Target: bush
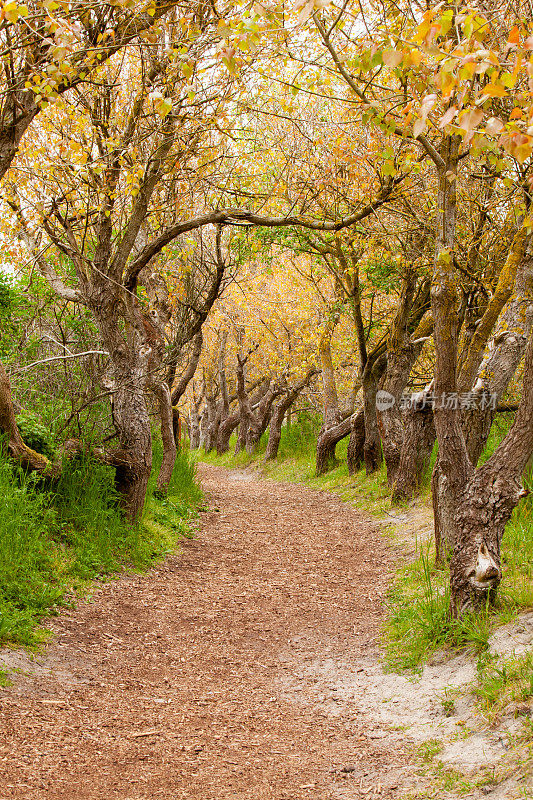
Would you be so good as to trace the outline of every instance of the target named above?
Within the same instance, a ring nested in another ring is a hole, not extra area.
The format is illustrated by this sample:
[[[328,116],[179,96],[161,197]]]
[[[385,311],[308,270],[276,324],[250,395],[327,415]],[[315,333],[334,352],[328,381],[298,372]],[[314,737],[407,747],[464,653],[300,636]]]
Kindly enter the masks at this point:
[[[53,441],[52,432],[44,426],[37,416],[28,412],[24,411],[17,415],[17,425],[25,444],[32,449],[45,456],[50,460],[54,460],[56,453]]]

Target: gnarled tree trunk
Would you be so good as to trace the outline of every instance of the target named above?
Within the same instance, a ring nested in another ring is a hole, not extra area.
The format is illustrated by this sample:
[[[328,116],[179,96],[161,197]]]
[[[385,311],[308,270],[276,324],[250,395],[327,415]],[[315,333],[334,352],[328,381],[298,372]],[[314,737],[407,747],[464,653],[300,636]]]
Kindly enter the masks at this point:
[[[320,475],[331,469],[338,463],[335,457],[336,444],[349,433],[349,423],[347,430],[342,433],[338,432],[339,425],[342,425],[343,419],[339,407],[331,349],[331,340],[338,321],[338,315],[331,314],[327,321],[319,341],[318,353],[320,361],[323,391],[323,424],[317,437],[316,458],[316,474]]]
[[[321,429],[317,442],[316,455],[316,475],[321,475],[334,467],[338,463],[335,456],[336,444],[351,433],[351,414],[337,424],[326,429]]]
[[[347,460],[348,471],[351,476],[360,469],[364,462],[365,423],[363,410],[351,416],[350,429],[350,437],[348,445]]]
[[[118,434],[119,448],[111,454],[116,468],[116,486],[122,497],[122,504],[130,520],[135,521],[142,513],[152,466],[152,442],[150,422],[146,398],[148,366],[152,353],[152,348],[146,340],[146,332],[135,298],[128,297],[124,302],[126,310],[126,336],[122,331],[118,311],[122,306],[117,304],[117,299],[109,294],[107,285],[103,284],[94,288],[90,301],[90,305],[102,337],[102,341],[110,359],[109,375],[112,389],[112,401],[113,421]]]
[[[530,335],[526,356],[522,397],[514,423],[506,437],[488,461],[477,470],[472,470],[459,502],[455,517],[457,532],[450,568],[451,574],[451,611],[455,617],[472,608],[483,607],[487,600],[494,597],[501,578],[500,548],[504,529],[521,497],[526,494],[521,483],[522,474],[533,453],[533,335]]]
[[[386,362],[384,357],[380,357],[374,362],[368,359],[363,375],[362,383],[363,387],[365,432],[364,449],[364,458],[366,473],[368,476],[378,470],[383,460],[377,414],[376,401],[379,381],[384,371]]]
[[[167,494],[175,463],[177,454],[176,437],[174,431],[174,415],[171,400],[171,395],[168,385],[164,382],[153,385],[152,389],[159,403],[159,410],[161,433],[163,449],[163,459],[157,479],[157,491],[163,495]]]
[[[189,411],[189,440],[190,448],[194,450],[200,448],[200,407],[203,399],[201,398],[194,398]]]
[[[503,396],[522,359],[533,324],[533,255],[529,251],[523,258],[518,268],[513,296],[506,305],[493,337],[486,356],[480,364],[474,386],[471,407],[463,411],[463,427],[466,437],[468,453],[473,464],[476,465],[487,441],[496,412],[497,405]]]
[[[204,407],[200,415],[200,421],[199,428],[200,432],[199,441],[199,447],[205,449],[206,442],[208,433],[208,424],[209,424],[207,407]]]
[[[288,388],[285,395],[279,400],[275,407],[271,417],[269,428],[269,436],[265,456],[265,460],[273,460],[277,457],[281,436],[283,422],[286,415],[292,407],[298,398],[301,392],[309,383],[314,375],[318,374],[318,370],[313,367],[307,374],[296,386]],[[286,419],[289,423],[290,416]]]
[[[229,451],[229,444],[231,436],[235,429],[238,427],[240,419],[240,412],[238,408],[233,410],[220,425],[218,430],[217,441],[217,454],[220,455]]]
[[[420,490],[424,476],[429,468],[430,459],[436,437],[431,403],[422,394],[412,405],[403,411],[403,437],[392,497],[395,502],[408,500]]]
[[[281,391],[277,385],[272,384],[258,406],[256,412],[251,412],[246,440],[246,450],[248,454],[252,454],[258,445],[262,435],[266,430],[271,419],[272,411],[272,407],[275,400],[280,395]]]
[[[461,371],[458,378],[458,387],[461,392],[470,392],[470,410],[455,412],[461,421],[462,439],[466,446],[469,464],[476,464],[488,437],[499,397],[503,394],[519,363],[532,322],[533,311],[531,307],[532,291],[532,271],[531,258],[526,253],[528,238],[525,229],[521,228],[516,233],[493,295],[470,343],[468,352],[463,356]],[[448,519],[449,515],[440,501],[450,493],[447,487],[448,476],[443,473],[443,463],[439,454],[431,484],[435,489],[433,500],[435,519],[435,534],[438,562],[442,563],[454,547],[453,526]],[[483,351],[500,312],[516,286],[516,294],[505,310],[500,327],[487,358],[483,361]],[[489,402],[488,393],[494,394],[493,402]],[[471,383],[475,380],[474,392]]]
[[[217,454],[220,455],[229,451],[229,444],[231,436],[240,423],[241,417],[240,407],[237,407],[230,413],[225,418],[221,423],[218,430],[217,441]],[[250,399],[251,405],[253,409],[260,401],[267,389],[270,383],[269,379],[266,378],[258,382],[255,382],[249,391],[255,390]],[[243,438],[244,444],[235,452],[238,452],[244,448],[246,444],[246,436],[243,431]]]
[[[370,374],[363,382],[365,432],[364,449],[364,458],[366,473],[368,476],[378,470],[382,462],[381,440],[377,421],[376,406],[377,384],[374,378]]]

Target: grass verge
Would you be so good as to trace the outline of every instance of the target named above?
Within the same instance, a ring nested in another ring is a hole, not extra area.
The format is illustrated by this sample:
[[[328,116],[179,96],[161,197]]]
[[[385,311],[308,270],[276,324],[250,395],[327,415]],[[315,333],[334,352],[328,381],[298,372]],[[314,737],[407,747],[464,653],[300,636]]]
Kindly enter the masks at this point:
[[[167,499],[158,500],[153,492],[157,470],[161,461],[161,447],[154,445],[154,468],[142,521],[136,525],[127,524],[118,508],[111,469],[89,459],[77,459],[63,475],[53,491],[43,491],[33,475],[26,475],[0,456],[0,643],[36,647],[48,634],[37,626],[43,617],[56,613],[59,607],[69,604],[88,582],[120,573],[123,569],[142,570],[175,549],[180,538],[190,535],[190,514],[203,495],[195,479],[195,463],[187,451],[179,452]],[[0,682],[7,678],[0,673]]]

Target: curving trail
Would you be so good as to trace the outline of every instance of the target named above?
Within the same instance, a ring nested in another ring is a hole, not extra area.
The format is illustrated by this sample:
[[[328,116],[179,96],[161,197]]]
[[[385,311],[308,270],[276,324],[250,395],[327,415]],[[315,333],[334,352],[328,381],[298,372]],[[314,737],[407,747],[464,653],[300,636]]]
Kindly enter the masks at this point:
[[[263,800],[349,800],[397,797],[410,769],[399,738],[384,730],[359,707],[357,694],[336,696],[336,678],[353,675],[363,692],[365,668],[375,660],[382,610],[380,600],[396,555],[369,522],[334,496],[294,485],[259,480],[248,473],[201,465],[200,472],[211,511],[204,514],[197,539],[185,543],[181,552],[144,576],[129,576],[95,589],[92,600],[52,621],[55,638],[45,654],[32,662],[14,653],[9,658],[32,674],[20,675],[11,688],[0,691],[0,799],[41,800],[191,800]]]

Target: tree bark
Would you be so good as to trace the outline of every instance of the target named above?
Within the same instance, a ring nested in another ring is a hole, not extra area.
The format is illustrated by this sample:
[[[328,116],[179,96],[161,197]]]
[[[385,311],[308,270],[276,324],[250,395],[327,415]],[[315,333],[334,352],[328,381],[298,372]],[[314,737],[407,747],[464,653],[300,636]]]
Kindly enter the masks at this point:
[[[338,315],[331,314],[327,320],[319,342],[318,353],[320,362],[323,390],[323,424],[317,438],[316,457],[316,475],[320,475],[333,468],[338,463],[335,456],[336,444],[348,434],[350,428],[337,439],[338,427],[343,421],[340,411],[331,350],[331,340],[338,321]]]
[[[199,399],[194,398],[189,411],[189,445],[192,450],[197,450],[200,446],[200,416],[199,412],[202,400],[201,396]]]
[[[217,438],[217,443],[216,447],[218,455],[221,455],[229,451],[229,444],[231,436],[235,429],[238,427],[240,419],[240,411],[237,407],[234,411],[229,414],[219,427]]]
[[[236,444],[235,449],[235,456],[246,449],[246,443],[248,435],[249,421],[247,417],[243,417],[241,413],[239,420],[239,426]]]
[[[296,400],[296,396],[292,397],[288,393],[277,403],[272,414],[269,426],[269,435],[265,455],[265,461],[272,460],[276,460],[281,439],[283,421],[287,412]]]
[[[204,407],[202,413],[201,411],[199,428],[200,432],[199,441],[199,447],[205,449],[207,439],[208,431],[208,424],[209,424],[207,407]]]
[[[431,403],[422,396],[410,407],[405,409],[403,413],[403,437],[393,490],[392,499],[397,502],[411,499],[414,494],[419,492],[422,484],[423,478],[429,466],[431,455],[436,437]]]
[[[173,471],[176,459],[177,452],[176,439],[174,431],[174,416],[169,386],[164,382],[153,385],[152,389],[159,403],[159,410],[161,434],[163,449],[163,458],[157,480],[157,491],[164,496],[167,494]]]
[[[301,392],[309,383],[314,375],[318,374],[318,370],[313,367],[307,374],[295,387],[289,387],[286,393],[276,405],[272,414],[269,427],[269,436],[265,456],[265,461],[276,459],[278,453],[281,437],[283,421],[286,415],[290,410],[298,398]],[[287,418],[287,422],[289,422],[290,414]]]
[[[411,268],[404,279],[402,291],[396,312],[390,327],[387,343],[387,361],[385,374],[380,386],[382,396],[383,406],[377,408],[377,418],[387,472],[388,486],[392,488],[398,475],[404,436],[404,416],[401,411],[401,398],[409,379],[412,370],[432,329],[432,319],[421,322],[420,318],[425,313],[429,299],[429,282],[423,280],[416,298],[417,273]]]
[[[336,444],[351,433],[351,414],[336,425],[329,428],[321,430],[317,441],[316,458],[316,476],[321,475],[333,468],[338,464],[335,454]]]
[[[252,455],[259,443],[262,435],[266,430],[270,422],[272,413],[272,407],[274,402],[281,392],[280,388],[272,383],[259,404],[256,411],[251,413],[246,439],[246,450],[248,454]]]
[[[241,417],[240,407],[236,407],[221,423],[218,431],[217,440],[217,454],[220,455],[229,451],[229,444],[231,436],[240,423]],[[250,399],[250,402],[253,407],[259,403],[270,382],[268,378],[254,384],[255,390]],[[246,443],[244,438],[244,445],[239,449],[244,449]]]
[[[364,446],[364,458],[366,473],[368,476],[378,470],[383,460],[380,434],[377,415],[376,402],[379,381],[384,371],[386,363],[385,355],[375,360],[369,357],[366,364],[362,379],[364,408],[365,435]]]
[[[533,335],[530,334],[526,355],[522,397],[514,423],[508,434],[492,456],[483,466],[472,472],[461,496],[456,513],[457,534],[450,566],[451,578],[451,614],[456,617],[473,608],[481,608],[494,597],[501,579],[500,547],[504,529],[521,497],[527,494],[522,487],[521,478],[525,468],[533,454]]]
[[[453,252],[455,241],[456,199],[456,178],[459,148],[459,139],[450,135],[444,141],[441,154],[444,163],[438,168],[437,223],[434,273],[431,293],[433,314],[435,325],[435,342],[436,356],[434,389],[436,398],[434,409],[434,422],[439,445],[438,470],[440,474],[438,479],[432,482],[434,507],[436,511],[435,524],[435,535],[443,540],[446,549],[452,550],[456,539],[455,511],[472,469],[467,452],[458,409],[446,399],[456,394],[457,341],[459,328],[458,313],[458,295],[453,263]],[[437,540],[437,550],[442,553],[443,548]]]
[[[529,252],[522,260],[516,275],[515,292],[504,309],[486,356],[479,366],[473,390],[471,407],[463,411],[463,424],[470,460],[476,465],[487,441],[498,405],[517,369],[523,356],[533,324],[533,255]]]
[[[364,463],[365,424],[364,417],[364,411],[361,411],[351,416],[350,435],[350,439],[348,444],[347,459],[348,472],[351,476],[356,473]]]
[[[473,337],[471,345],[472,351],[463,356],[463,366],[458,380],[459,388],[464,392],[470,391],[469,408],[460,411],[461,427],[466,445],[469,463],[476,466],[488,438],[498,403],[518,367],[525,348],[533,320],[533,260],[530,253],[525,252],[528,240],[523,229],[515,235],[505,265],[499,278],[497,287],[482,321],[489,319],[492,327],[495,319],[495,307],[499,314],[503,301],[509,298],[508,280],[513,279],[515,292],[506,306],[486,357],[482,359],[481,345],[487,339],[488,323],[483,326],[483,336],[477,334]],[[446,476],[442,474],[440,456],[437,461],[432,479],[437,561],[441,565],[452,550],[454,542],[446,533],[449,529],[440,500],[446,494]],[[471,385],[473,370],[477,366],[473,391]]]
[[[101,312],[93,310],[101,333],[104,346],[110,355],[110,375],[113,393],[112,398],[113,421],[118,434],[119,448],[112,455],[116,468],[116,486],[122,497],[122,504],[129,519],[134,522],[142,513],[152,465],[152,443],[150,422],[146,398],[147,379],[150,350],[140,339],[138,331],[130,331],[131,342],[127,342],[111,314],[106,315],[104,310],[107,304],[103,303]]]
[[[201,354],[203,343],[203,335],[201,329],[195,336],[192,341],[192,350],[186,367],[182,374],[177,382],[175,382],[176,369],[176,365],[172,364],[169,370],[169,384],[172,393],[171,397],[173,406],[177,405],[184,394],[190,382],[194,377]]]

